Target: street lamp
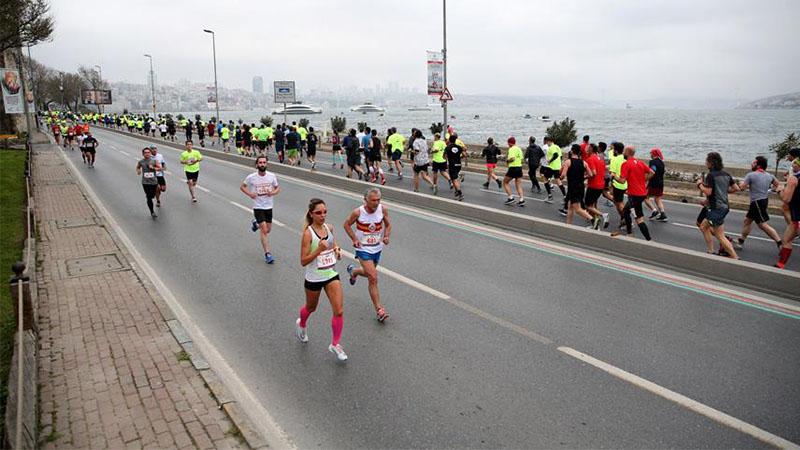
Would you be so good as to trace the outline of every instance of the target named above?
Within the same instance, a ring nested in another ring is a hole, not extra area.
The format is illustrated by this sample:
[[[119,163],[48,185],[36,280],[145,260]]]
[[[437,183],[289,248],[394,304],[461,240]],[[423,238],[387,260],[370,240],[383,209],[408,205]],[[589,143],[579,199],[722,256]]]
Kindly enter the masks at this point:
[[[442,10],[443,14],[443,47],[442,51],[443,59],[443,92],[447,92],[447,51],[446,28],[446,0],[443,0]],[[448,120],[448,101],[443,101],[443,126],[442,135],[443,137],[447,134]]]
[[[216,60],[215,43],[215,34],[213,30],[204,29],[203,31],[212,35],[212,43],[213,55],[214,67],[215,99],[216,113],[217,121],[221,121],[219,110],[219,97],[218,93],[217,70]]]
[[[156,105],[154,85],[154,78],[153,63],[152,56],[148,54],[144,54],[145,57],[149,58],[150,62],[150,79],[151,89],[152,103],[153,117],[156,118]]]

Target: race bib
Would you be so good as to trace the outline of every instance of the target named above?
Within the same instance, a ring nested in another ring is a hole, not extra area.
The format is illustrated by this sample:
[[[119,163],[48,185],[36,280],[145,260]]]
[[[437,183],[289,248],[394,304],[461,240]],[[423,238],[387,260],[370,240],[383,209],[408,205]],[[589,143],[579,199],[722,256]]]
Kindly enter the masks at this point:
[[[155,173],[151,172],[144,172],[143,175],[144,178],[153,178],[155,177]]]
[[[381,233],[364,233],[361,240],[361,244],[367,246],[375,246],[379,244],[381,239]]]
[[[263,196],[271,194],[272,190],[272,186],[267,184],[261,184],[255,186],[255,190],[257,195],[259,196]]]
[[[321,252],[316,259],[316,265],[318,270],[322,270],[329,269],[335,266],[337,261],[335,251],[332,249]]]
[[[196,163],[198,161],[194,158],[190,158],[187,162],[191,165]]]

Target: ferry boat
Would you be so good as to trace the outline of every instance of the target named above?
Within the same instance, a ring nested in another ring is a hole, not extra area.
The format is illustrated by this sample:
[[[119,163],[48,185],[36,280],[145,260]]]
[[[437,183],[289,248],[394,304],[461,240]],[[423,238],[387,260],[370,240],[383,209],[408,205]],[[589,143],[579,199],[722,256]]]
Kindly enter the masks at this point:
[[[360,112],[365,114],[368,113],[380,113],[385,112],[385,108],[380,107],[373,104],[369,102],[365,102],[364,104],[352,107],[349,109],[353,112]]]
[[[409,106],[408,111],[430,111],[432,110],[431,106],[415,106],[414,107],[410,107]]]
[[[282,107],[277,108],[272,111],[272,115],[284,115],[282,114],[293,115],[320,114],[321,114],[323,109],[319,108],[315,108],[309,105],[299,103],[288,104],[285,109]]]

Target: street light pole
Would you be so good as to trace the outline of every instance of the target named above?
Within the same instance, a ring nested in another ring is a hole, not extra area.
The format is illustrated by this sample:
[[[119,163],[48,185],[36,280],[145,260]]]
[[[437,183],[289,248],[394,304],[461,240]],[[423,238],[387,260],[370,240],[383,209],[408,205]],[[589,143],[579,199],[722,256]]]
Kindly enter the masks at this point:
[[[204,29],[203,31],[212,35],[212,47],[213,51],[214,71],[215,94],[215,98],[216,114],[217,121],[221,121],[219,110],[219,96],[218,92],[217,69],[216,59],[215,42],[215,34],[213,30]]]
[[[148,54],[144,54],[145,57],[149,58],[150,62],[150,79],[151,89],[152,103],[153,117],[156,118],[156,105],[154,85],[154,78],[153,63],[152,56]]]
[[[99,77],[99,88],[103,88],[102,70],[100,65],[94,65],[94,67],[98,69]],[[102,105],[98,104],[97,106],[98,108],[98,112],[101,112]]]
[[[446,27],[446,0],[443,0],[443,47],[442,51],[443,59],[443,92],[447,92],[447,50]],[[444,138],[447,132],[448,108],[448,101],[442,101],[443,113],[443,124],[442,137]]]

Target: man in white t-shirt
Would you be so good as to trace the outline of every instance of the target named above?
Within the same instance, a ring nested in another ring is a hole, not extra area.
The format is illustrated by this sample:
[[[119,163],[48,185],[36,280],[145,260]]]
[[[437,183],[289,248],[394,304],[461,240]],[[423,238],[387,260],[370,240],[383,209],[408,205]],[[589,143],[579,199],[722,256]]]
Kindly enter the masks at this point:
[[[265,255],[265,262],[268,264],[273,264],[274,260],[269,247],[268,235],[271,230],[273,202],[273,197],[281,192],[276,176],[272,173],[267,171],[267,158],[264,156],[259,156],[256,160],[256,164],[257,172],[252,173],[245,178],[241,185],[240,190],[253,200],[254,219],[252,222],[252,229],[254,232],[260,230],[260,239]]]
[[[156,170],[156,175],[158,186],[156,193],[156,206],[161,208],[161,194],[167,190],[166,182],[164,172],[166,169],[166,163],[163,154],[160,154],[156,146],[152,145],[150,148],[152,156],[151,156],[155,161],[159,163],[161,170]]]

